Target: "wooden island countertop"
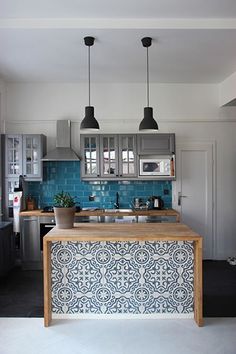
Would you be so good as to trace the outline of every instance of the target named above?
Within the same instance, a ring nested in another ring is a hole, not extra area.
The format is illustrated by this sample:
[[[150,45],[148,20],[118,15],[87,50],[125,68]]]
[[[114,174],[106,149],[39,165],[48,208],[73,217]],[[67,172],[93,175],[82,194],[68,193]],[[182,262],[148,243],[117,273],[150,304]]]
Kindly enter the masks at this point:
[[[52,281],[51,277],[52,265],[52,251],[57,242],[64,244],[64,242],[69,243],[74,241],[80,244],[84,242],[101,242],[101,244],[109,242],[125,242],[129,241],[132,243],[136,241],[140,244],[151,241],[153,242],[166,241],[170,242],[189,241],[193,243],[193,316],[198,326],[203,326],[202,305],[202,237],[189,228],[187,225],[180,223],[148,223],[142,224],[134,223],[130,224],[120,223],[122,224],[112,223],[103,224],[95,223],[78,223],[71,229],[61,229],[53,228],[48,234],[44,236],[43,241],[44,281],[44,324],[46,327],[50,325],[52,317]]]
[[[126,241],[130,240],[135,241],[155,240],[162,241],[174,240],[177,241],[181,240],[186,241],[198,241],[202,239],[201,236],[196,233],[186,225],[181,223],[134,223],[130,224],[122,223],[107,223],[103,224],[97,223],[76,223],[74,228],[70,229],[58,229],[55,227],[44,236],[44,242],[53,241],[106,241]]]

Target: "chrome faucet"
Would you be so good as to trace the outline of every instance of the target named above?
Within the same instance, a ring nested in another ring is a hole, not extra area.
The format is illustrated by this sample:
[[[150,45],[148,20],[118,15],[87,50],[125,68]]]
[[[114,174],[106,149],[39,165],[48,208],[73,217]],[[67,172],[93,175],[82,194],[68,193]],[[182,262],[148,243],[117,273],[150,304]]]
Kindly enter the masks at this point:
[[[116,202],[114,204],[115,209],[119,209],[120,208],[119,199],[119,194],[117,191],[116,196]]]

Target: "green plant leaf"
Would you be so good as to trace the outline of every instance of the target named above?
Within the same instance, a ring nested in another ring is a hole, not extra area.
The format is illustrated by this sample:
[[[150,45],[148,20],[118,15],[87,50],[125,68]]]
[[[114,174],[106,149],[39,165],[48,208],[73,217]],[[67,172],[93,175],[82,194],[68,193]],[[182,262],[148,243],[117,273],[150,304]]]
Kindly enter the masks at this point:
[[[75,205],[75,201],[76,197],[72,197],[68,192],[64,192],[62,189],[62,191],[56,194],[53,199],[54,201],[54,205],[57,207],[65,207],[65,208],[69,207],[73,207]]]

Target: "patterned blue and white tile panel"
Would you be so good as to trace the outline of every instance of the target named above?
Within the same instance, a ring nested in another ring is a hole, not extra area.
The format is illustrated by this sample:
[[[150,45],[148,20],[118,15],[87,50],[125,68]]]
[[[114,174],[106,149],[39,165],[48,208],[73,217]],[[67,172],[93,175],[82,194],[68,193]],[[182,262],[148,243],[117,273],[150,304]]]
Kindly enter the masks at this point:
[[[133,241],[121,242],[52,242],[52,312],[56,314],[187,314],[193,313],[193,279],[194,275],[193,262],[193,243],[188,241],[153,241],[137,242]]]

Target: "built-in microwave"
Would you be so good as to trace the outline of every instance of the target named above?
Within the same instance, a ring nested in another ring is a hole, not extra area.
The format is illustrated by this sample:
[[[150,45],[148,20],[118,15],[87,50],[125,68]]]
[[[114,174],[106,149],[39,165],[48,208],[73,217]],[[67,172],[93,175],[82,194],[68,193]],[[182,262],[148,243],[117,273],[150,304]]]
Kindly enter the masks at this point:
[[[166,158],[140,158],[140,169],[139,174],[142,176],[174,176],[173,165],[174,167],[173,161],[173,157],[170,157]]]

